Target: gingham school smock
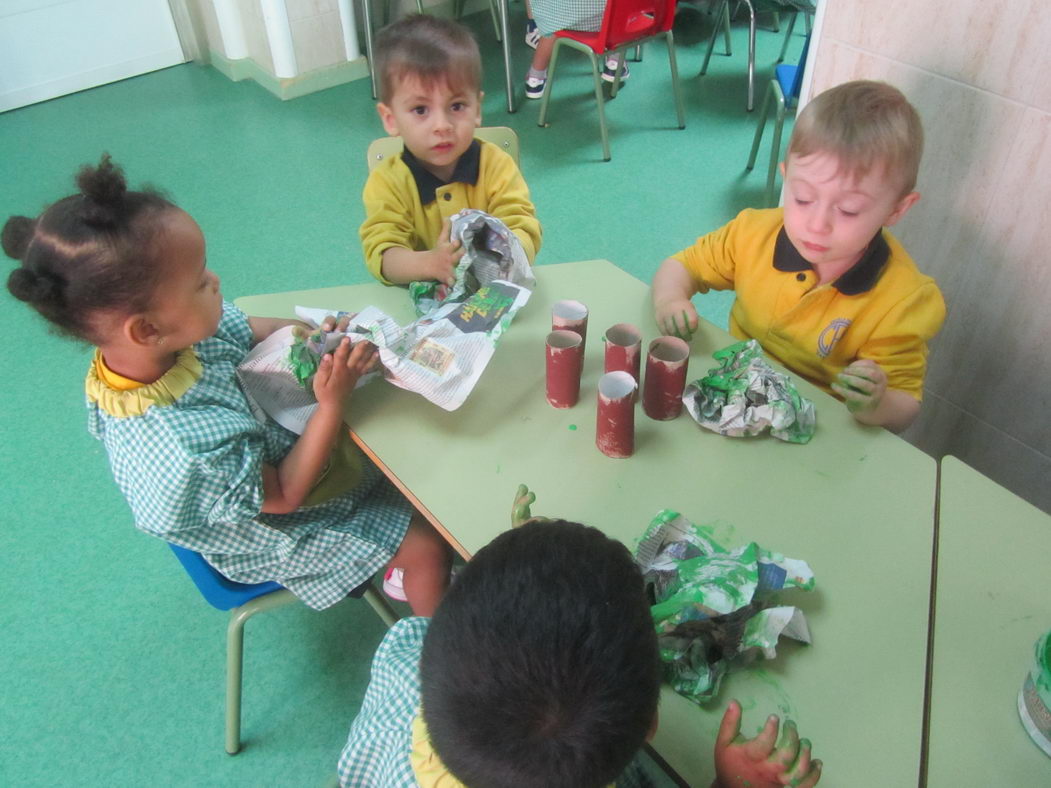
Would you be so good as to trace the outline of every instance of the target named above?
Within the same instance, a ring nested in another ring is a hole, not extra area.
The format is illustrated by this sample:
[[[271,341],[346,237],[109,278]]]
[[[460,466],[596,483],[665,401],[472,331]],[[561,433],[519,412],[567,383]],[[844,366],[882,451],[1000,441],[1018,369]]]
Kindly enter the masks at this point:
[[[412,725],[421,701],[419,663],[430,618],[409,617],[397,621],[382,640],[373,659],[370,682],[358,714],[353,722],[338,764],[338,771],[341,788],[419,788],[410,761],[412,742]],[[654,784],[636,758],[615,783],[615,788],[653,788]]]
[[[319,609],[335,604],[390,561],[405,535],[411,512],[410,504],[364,456],[361,477],[354,487],[321,503],[286,514],[261,514],[263,501],[262,464],[278,465],[298,437],[272,420],[256,420],[234,372],[252,344],[252,333],[245,313],[226,302],[216,334],[193,347],[201,368],[200,377],[170,404],[154,404],[139,415],[112,415],[90,392],[101,384],[92,369],[88,378],[89,431],[105,445],[116,481],[132,510],[136,526],[147,533],[202,553],[208,562],[228,578],[247,584],[275,579],[312,607]],[[151,386],[163,388],[172,370]]]
[[[544,36],[549,36],[560,30],[567,29],[590,32],[600,31],[606,5],[605,0],[533,0],[530,6],[539,31]]]

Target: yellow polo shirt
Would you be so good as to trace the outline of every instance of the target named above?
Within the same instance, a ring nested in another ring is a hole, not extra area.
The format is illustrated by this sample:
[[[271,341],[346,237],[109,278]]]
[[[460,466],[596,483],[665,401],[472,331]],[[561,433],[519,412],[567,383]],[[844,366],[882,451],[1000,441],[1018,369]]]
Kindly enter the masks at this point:
[[[829,385],[839,372],[855,360],[869,359],[879,364],[888,375],[888,387],[922,399],[929,339],[937,333],[945,319],[945,303],[935,280],[921,273],[898,241],[885,229],[876,235],[859,262],[834,282],[818,286],[816,273],[790,242],[783,228],[782,208],[763,210],[746,209],[722,228],[699,238],[696,243],[672,256],[685,266],[699,292],[732,289],[737,293],[730,317],[730,332],[737,338],[758,340],[766,352],[794,372],[832,393]]]
[[[450,182],[443,183],[423,167],[406,148],[401,155],[391,157],[382,162],[371,172],[364,188],[363,196],[366,218],[359,230],[367,269],[384,284],[391,284],[381,275],[382,254],[387,248],[398,247],[419,251],[432,249],[437,242],[444,220],[464,209],[481,210],[503,221],[521,242],[531,264],[541,244],[542,232],[527,186],[513,158],[494,144],[476,139],[458,161]]]

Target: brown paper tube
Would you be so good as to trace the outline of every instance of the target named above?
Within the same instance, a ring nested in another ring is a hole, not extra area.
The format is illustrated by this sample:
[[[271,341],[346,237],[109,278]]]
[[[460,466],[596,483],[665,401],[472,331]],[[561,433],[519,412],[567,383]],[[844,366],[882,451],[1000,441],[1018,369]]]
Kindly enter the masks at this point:
[[[582,342],[586,343],[588,312],[586,305],[579,301],[573,300],[559,300],[552,307],[552,330],[568,330],[576,332],[581,336]]]
[[[613,371],[605,374],[599,379],[596,436],[596,445],[603,454],[613,458],[626,458],[632,456],[634,449],[634,402],[637,385],[635,380],[629,373],[622,371]]]
[[[580,381],[583,363],[583,343],[580,335],[575,332],[566,330],[559,330],[548,333],[546,340],[546,399],[554,408],[570,408],[578,401]]]
[[[664,336],[651,341],[648,350],[645,381],[642,395],[644,412],[651,418],[657,420],[668,420],[676,418],[682,410],[682,394],[685,387],[690,349],[688,344],[680,338]]]
[[[641,334],[636,326],[626,323],[612,325],[606,332],[604,337],[605,347],[605,357],[604,368],[605,372],[621,371],[628,372],[638,383],[640,370]]]

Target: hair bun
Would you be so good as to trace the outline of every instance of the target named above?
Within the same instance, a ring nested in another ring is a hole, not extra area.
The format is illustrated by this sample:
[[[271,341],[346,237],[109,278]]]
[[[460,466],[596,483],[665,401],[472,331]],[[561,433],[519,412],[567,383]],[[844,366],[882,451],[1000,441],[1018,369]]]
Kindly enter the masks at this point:
[[[125,213],[125,199],[127,192],[127,183],[122,169],[113,163],[108,153],[103,155],[97,167],[85,166],[77,174],[76,183],[86,201],[83,218],[91,226],[102,228],[114,227]]]
[[[8,289],[15,297],[22,301],[33,304],[45,303],[53,300],[58,290],[58,281],[51,275],[41,274],[23,266],[12,271],[8,278]]]
[[[35,221],[26,216],[11,216],[5,224],[0,237],[4,253],[16,260],[23,260],[32,237],[35,227]]]

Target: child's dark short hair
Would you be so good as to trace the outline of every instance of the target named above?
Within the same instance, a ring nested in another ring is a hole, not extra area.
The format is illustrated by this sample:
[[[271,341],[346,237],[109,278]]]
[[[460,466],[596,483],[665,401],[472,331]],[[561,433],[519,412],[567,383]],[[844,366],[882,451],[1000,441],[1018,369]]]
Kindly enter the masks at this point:
[[[481,90],[481,59],[477,43],[470,31],[457,22],[429,15],[414,14],[397,21],[381,30],[375,42],[375,72],[378,78],[380,101],[389,105],[399,82],[410,76],[415,77],[427,86],[440,81],[447,81],[450,86],[467,92],[476,93]]]
[[[594,529],[573,522],[531,522],[501,535],[477,553],[456,578],[430,624],[420,666],[423,715],[433,747],[444,765],[461,781],[475,788],[510,786],[517,788],[583,788],[609,785],[624,770],[643,743],[656,714],[660,680],[658,645],[641,576],[626,548]]]
[[[161,272],[153,256],[160,215],[176,206],[154,190],[128,191],[123,172],[105,154],[97,167],[84,166],[75,178],[80,193],[63,198],[49,207],[36,219],[20,216],[10,216],[2,231],[3,252],[22,263],[8,277],[7,286],[13,296],[28,303],[63,333],[98,344],[93,317],[102,311],[117,310],[130,314],[148,308]]]

